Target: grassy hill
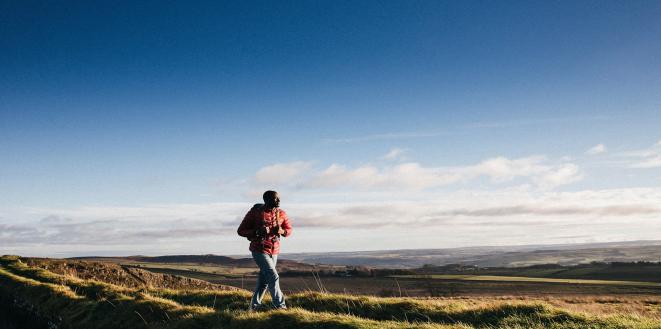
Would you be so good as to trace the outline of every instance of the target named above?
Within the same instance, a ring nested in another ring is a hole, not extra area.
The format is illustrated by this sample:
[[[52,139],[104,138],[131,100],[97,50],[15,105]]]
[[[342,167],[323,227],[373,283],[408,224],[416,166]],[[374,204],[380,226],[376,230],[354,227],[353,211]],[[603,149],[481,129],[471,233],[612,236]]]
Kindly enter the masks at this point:
[[[246,311],[250,292],[243,290],[218,290],[208,286],[206,290],[186,289],[168,289],[150,286],[131,287],[90,279],[82,279],[72,275],[55,273],[41,267],[32,266],[18,256],[3,256],[0,260],[0,309],[13,318],[4,327],[29,328],[46,324],[53,328],[318,328],[571,328],[661,328],[661,320],[625,314],[611,315],[575,313],[540,302],[516,302],[495,300],[487,304],[475,304],[470,302],[426,300],[407,298],[383,298],[306,292],[287,296],[290,309],[255,313]]]

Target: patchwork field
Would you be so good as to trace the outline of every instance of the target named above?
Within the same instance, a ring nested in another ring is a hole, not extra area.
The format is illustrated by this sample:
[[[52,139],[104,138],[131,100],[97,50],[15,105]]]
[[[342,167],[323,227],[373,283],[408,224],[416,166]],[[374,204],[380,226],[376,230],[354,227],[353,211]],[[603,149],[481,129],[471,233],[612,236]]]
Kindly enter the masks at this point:
[[[201,289],[168,289],[157,286],[168,279],[153,280],[138,287],[124,285],[121,280],[111,283],[92,278],[80,279],[81,272],[55,273],[44,268],[44,259],[38,267],[28,259],[12,256],[3,256],[0,260],[0,291],[4,323],[3,328],[123,328],[538,328],[661,328],[659,309],[661,302],[655,294],[636,296],[604,297],[600,300],[588,298],[566,297],[561,302],[556,297],[534,298],[511,296],[452,297],[434,298],[394,297],[389,298],[308,291],[288,295],[289,311],[246,312],[250,291],[212,284]],[[580,304],[598,305],[598,307],[571,307]]]
[[[653,282],[630,281],[612,280],[569,279],[547,278],[530,277],[508,276],[482,275],[463,275],[439,274],[437,275],[396,275],[391,277],[398,278],[415,278],[426,279],[449,280],[474,281],[493,281],[516,282],[527,282],[550,283],[579,284],[605,285],[626,286],[636,286],[661,287],[661,283]]]

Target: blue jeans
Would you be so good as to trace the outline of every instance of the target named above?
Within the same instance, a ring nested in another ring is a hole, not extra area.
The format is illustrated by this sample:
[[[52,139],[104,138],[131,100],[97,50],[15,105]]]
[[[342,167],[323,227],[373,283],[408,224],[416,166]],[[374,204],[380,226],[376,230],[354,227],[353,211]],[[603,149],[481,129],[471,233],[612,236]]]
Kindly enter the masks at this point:
[[[264,295],[267,289],[268,289],[272,298],[272,303],[275,308],[286,308],[284,296],[279,285],[279,276],[276,269],[277,257],[279,255],[271,255],[263,253],[252,252],[252,256],[256,263],[260,269],[256,287],[251,301],[251,305],[253,308],[261,304]]]

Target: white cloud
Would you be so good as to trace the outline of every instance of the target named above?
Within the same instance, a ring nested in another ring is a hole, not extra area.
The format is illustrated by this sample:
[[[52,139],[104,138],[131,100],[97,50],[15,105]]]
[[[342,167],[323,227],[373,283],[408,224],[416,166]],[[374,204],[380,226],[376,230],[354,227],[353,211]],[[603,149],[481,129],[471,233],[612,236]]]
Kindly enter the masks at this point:
[[[572,163],[549,164],[544,156],[532,156],[527,158],[510,159],[503,157],[490,158],[474,165],[454,167],[425,167],[416,162],[408,162],[395,165],[388,165],[380,167],[373,165],[364,165],[353,169],[340,164],[333,164],[324,169],[313,171],[309,178],[299,181],[296,186],[305,189],[329,189],[390,190],[419,190],[436,188],[469,181],[482,177],[489,178],[492,184],[501,184],[519,178],[526,179],[539,188],[548,189],[572,183],[581,179],[582,175],[578,167]]]
[[[648,157],[635,163],[631,164],[631,168],[657,168],[661,167],[661,154],[654,156]]]
[[[590,155],[594,155],[601,154],[607,152],[607,149],[605,145],[603,144],[599,144],[595,146],[586,151],[586,154]]]
[[[391,161],[400,160],[404,160],[404,156],[407,151],[407,150],[399,148],[392,148],[387,154],[382,157],[382,159]]]
[[[505,182],[519,176],[534,176],[546,173],[551,168],[540,164],[546,159],[542,156],[533,156],[529,157],[516,159],[510,159],[503,157],[498,157],[485,160],[476,165],[463,168],[456,168],[458,172],[463,173],[464,179],[471,179],[480,176],[487,176],[494,182]]]
[[[632,151],[622,152],[617,155],[621,157],[629,158],[629,162],[628,167],[631,168],[649,169],[652,168],[661,168],[661,141],[657,141],[654,145],[646,149],[634,150]]]
[[[544,156],[532,156],[524,158],[510,159],[503,157],[498,157],[485,160],[476,165],[456,169],[462,176],[462,180],[467,180],[482,176],[488,177],[495,183],[507,182],[519,177],[530,179],[535,185],[541,188],[553,188],[575,182],[581,179],[582,175],[578,166],[572,163],[550,164]]]
[[[439,172],[436,168],[425,168],[416,163],[403,163],[398,165],[381,168],[371,165],[366,165],[353,169],[348,168],[342,165],[334,164],[312,176],[309,180],[302,182],[299,186],[303,188],[319,189],[336,188],[356,188],[365,190],[374,189],[423,189],[436,186],[446,185],[457,181],[461,178],[455,174],[447,174]]]
[[[279,184],[287,182],[305,173],[311,166],[312,162],[297,161],[299,162],[279,163],[261,168],[255,175],[255,182],[262,184]]]
[[[564,164],[557,167],[549,169],[549,170],[538,176],[534,177],[534,181],[538,187],[545,189],[551,189],[560,186],[565,185],[581,180],[583,176],[578,166],[574,164]]]

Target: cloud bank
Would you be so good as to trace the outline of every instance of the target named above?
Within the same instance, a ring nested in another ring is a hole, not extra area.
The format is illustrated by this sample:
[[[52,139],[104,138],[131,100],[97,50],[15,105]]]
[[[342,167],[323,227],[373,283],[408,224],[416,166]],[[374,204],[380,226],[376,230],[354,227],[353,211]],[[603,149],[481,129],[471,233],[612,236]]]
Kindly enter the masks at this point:
[[[561,187],[580,181],[585,174],[569,157],[554,160],[542,155],[513,158],[498,156],[462,166],[431,166],[403,159],[404,149],[392,148],[388,153],[371,163],[352,165],[336,163],[320,165],[312,161],[300,161],[269,164],[256,171],[252,177],[242,179],[241,187],[247,181],[251,201],[234,203],[158,204],[130,207],[88,206],[61,208],[25,208],[3,209],[0,215],[0,247],[4,253],[44,256],[58,255],[203,253],[238,254],[247,248],[246,239],[236,236],[236,227],[254,202],[258,202],[265,187],[282,191],[283,206],[291,218],[296,231],[296,238],[286,242],[288,252],[409,248],[436,248],[479,245],[588,242],[645,239],[657,239],[661,234],[661,188],[633,188],[569,191],[563,191]],[[648,168],[661,154],[661,141],[650,148],[608,155],[623,158],[631,168]],[[605,146],[597,151],[606,152]]]
[[[447,247],[460,245],[511,244],[530,242],[552,242],[562,236],[586,236],[577,242],[628,237],[632,239],[652,239],[661,235],[661,206],[657,203],[661,198],[661,189],[634,189],[590,190],[575,192],[539,192],[511,189],[491,191],[459,191],[438,193],[416,201],[385,200],[381,202],[335,202],[298,203],[283,201],[283,208],[288,212],[296,231],[297,237],[287,251],[294,252],[310,251],[310,244],[315,240],[324,241],[338,249],[358,250],[367,248],[369,241],[358,237],[368,235],[377,249],[388,249],[396,246],[413,248]],[[22,216],[23,220],[11,223],[6,220],[0,222],[0,247],[4,250],[40,250],[43,255],[58,250],[88,254],[87,250],[104,250],[108,253],[140,254],[146,251],[201,253],[240,253],[247,242],[236,234],[236,228],[251,203],[211,203],[206,204],[153,205],[142,207],[82,207],[66,209],[25,209],[14,214]],[[338,245],[342,237],[358,236]],[[387,244],[378,236],[392,236]]]
[[[307,162],[278,163],[260,169],[253,180],[261,184],[277,184],[290,185],[298,189],[308,189],[407,190],[426,190],[473,181],[484,177],[494,184],[500,184],[522,178],[527,182],[541,189],[551,189],[578,181],[584,176],[576,164],[564,162],[553,164],[544,156],[536,156],[513,159],[502,157],[489,158],[473,165],[449,167],[428,167],[416,162],[406,162],[394,165],[377,165],[369,164],[353,167],[335,163],[323,168],[314,168]],[[394,149],[385,156],[395,158],[401,156],[401,150]]]

